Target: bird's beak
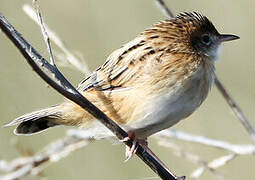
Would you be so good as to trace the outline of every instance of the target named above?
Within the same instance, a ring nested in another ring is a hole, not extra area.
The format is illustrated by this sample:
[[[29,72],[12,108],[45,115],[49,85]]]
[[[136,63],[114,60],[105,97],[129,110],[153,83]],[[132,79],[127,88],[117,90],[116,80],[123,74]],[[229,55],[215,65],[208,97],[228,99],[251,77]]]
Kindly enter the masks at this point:
[[[235,35],[225,34],[221,34],[219,37],[220,42],[223,42],[235,40],[241,38]]]

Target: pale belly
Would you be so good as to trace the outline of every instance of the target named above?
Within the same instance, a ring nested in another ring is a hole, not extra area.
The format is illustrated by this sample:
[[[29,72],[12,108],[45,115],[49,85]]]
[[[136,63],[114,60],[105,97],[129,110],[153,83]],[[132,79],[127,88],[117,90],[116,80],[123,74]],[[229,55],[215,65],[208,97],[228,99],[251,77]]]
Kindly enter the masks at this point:
[[[139,120],[136,120],[124,128],[128,131],[135,131],[136,137],[142,139],[147,137],[157,132],[170,127],[177,123],[181,120],[187,117],[195,111],[199,107],[206,97],[211,86],[212,80],[203,77],[202,79],[200,75],[199,76],[195,76],[191,78],[185,86],[181,88],[177,86],[176,91],[157,96],[146,108],[143,108],[144,112],[138,111],[138,113],[144,113],[144,117]]]

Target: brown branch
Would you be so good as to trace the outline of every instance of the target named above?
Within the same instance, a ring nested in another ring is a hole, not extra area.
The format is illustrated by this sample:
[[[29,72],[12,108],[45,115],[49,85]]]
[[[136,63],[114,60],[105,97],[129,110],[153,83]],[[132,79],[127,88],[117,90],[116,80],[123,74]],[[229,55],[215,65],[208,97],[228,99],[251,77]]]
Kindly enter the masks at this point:
[[[71,100],[83,108],[91,114],[102,123],[116,135],[119,139],[123,139],[128,136],[126,132],[113,121],[83,96],[70,84],[57,68],[54,63],[51,64],[38,53],[13,27],[0,12],[0,27],[7,36],[14,44],[19,50],[36,73],[43,79],[51,86],[61,94],[67,98]],[[156,173],[163,179],[172,180],[180,179],[184,179],[184,177],[179,178],[170,172],[158,158],[154,156],[150,150],[146,150],[138,143],[136,154]],[[132,146],[132,140],[128,141],[124,143],[130,147]]]

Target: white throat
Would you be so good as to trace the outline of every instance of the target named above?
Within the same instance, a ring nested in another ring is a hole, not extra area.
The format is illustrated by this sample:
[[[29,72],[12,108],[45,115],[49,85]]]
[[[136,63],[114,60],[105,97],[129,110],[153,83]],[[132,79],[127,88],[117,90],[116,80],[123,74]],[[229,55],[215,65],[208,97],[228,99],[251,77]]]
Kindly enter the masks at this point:
[[[215,61],[219,60],[219,56],[221,49],[221,44],[218,44],[216,47],[210,50],[206,53],[206,56],[208,56],[210,60]]]

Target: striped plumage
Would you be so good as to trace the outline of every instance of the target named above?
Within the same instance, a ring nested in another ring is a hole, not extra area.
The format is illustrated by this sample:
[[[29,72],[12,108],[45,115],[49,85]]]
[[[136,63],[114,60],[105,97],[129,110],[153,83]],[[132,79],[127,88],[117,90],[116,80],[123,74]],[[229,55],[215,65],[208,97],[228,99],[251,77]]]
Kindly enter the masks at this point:
[[[222,41],[224,36],[226,40],[236,39],[236,36],[228,35],[220,35],[212,24],[206,17],[195,12],[193,13],[184,13],[179,15],[175,18],[168,20],[162,21],[145,30],[134,39],[112,53],[107,59],[105,63],[79,84],[78,89],[81,93],[110,117],[128,131],[134,132],[138,139],[144,139],[153,134],[159,131],[170,127],[182,119],[186,118],[199,107],[206,97],[213,82],[214,76],[214,63],[218,53],[218,49]],[[88,113],[72,102],[67,101],[59,105],[40,111],[23,116],[14,120],[7,125],[19,124],[16,133],[21,134],[32,134],[40,131],[52,126],[61,125],[81,126],[93,129],[94,118]]]

